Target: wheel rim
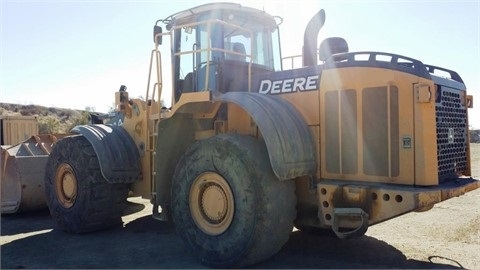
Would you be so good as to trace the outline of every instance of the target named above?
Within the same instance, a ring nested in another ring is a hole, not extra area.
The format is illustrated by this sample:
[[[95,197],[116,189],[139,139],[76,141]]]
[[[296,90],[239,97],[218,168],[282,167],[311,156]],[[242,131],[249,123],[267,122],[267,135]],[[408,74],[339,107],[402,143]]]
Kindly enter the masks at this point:
[[[210,172],[206,172],[198,176],[194,181],[190,189],[189,204],[192,217],[198,228],[208,235],[219,235],[226,231],[232,222],[234,213],[234,198],[230,187],[227,181],[223,177],[216,173]]]
[[[57,198],[61,205],[65,208],[71,208],[75,202],[77,195],[77,182],[75,174],[73,168],[69,165],[63,162],[58,168],[55,177],[55,190]]]

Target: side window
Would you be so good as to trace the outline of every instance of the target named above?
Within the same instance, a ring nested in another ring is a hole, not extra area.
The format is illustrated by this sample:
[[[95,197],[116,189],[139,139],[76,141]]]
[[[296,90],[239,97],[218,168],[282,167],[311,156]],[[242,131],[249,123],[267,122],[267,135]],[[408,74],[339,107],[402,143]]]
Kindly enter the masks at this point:
[[[197,49],[205,51],[200,52],[200,58],[198,59],[198,63],[196,63],[196,66],[198,66],[202,63],[209,61],[208,57],[208,53],[210,53],[205,49],[208,49],[209,43],[210,41],[208,35],[208,24],[204,24],[199,26],[199,30],[198,39],[199,40],[198,44]]]
[[[276,27],[274,31],[272,31],[271,35],[265,36],[267,37],[271,37],[271,40],[265,41],[269,43],[266,44],[272,44],[271,53],[269,50],[268,56],[266,61],[266,65],[272,67],[272,64],[275,71],[283,70],[281,58],[282,59],[281,53],[280,42],[279,30]]]
[[[180,92],[190,92],[194,91],[194,78],[193,74],[195,62],[197,62],[197,53],[193,52],[198,48],[198,42],[196,42],[196,36],[197,32],[195,28],[184,28],[181,32],[181,42],[180,52],[179,59],[180,57],[179,70]]]
[[[254,51],[255,59],[255,63],[266,66],[272,69],[277,71],[282,70],[281,61],[278,60],[282,58],[281,57],[280,52],[278,31],[271,32],[267,30],[255,33],[255,53]],[[272,47],[269,45],[272,44]]]
[[[197,46],[196,37],[196,29],[192,28],[182,30],[181,37],[181,51],[182,53],[180,56],[180,78],[184,78],[188,73],[193,71],[195,54],[193,52]],[[184,54],[186,52],[191,52]]]

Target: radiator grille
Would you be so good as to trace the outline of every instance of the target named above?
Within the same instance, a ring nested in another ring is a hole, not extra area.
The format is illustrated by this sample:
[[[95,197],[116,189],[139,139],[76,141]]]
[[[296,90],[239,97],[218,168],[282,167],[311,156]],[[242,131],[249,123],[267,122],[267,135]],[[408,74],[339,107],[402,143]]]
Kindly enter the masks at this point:
[[[467,109],[464,104],[465,93],[463,91],[443,86],[438,86],[436,101],[437,152],[438,156],[438,173],[439,181],[442,182],[452,178],[456,178],[458,174],[463,174],[467,169],[467,133],[468,129],[467,122]]]

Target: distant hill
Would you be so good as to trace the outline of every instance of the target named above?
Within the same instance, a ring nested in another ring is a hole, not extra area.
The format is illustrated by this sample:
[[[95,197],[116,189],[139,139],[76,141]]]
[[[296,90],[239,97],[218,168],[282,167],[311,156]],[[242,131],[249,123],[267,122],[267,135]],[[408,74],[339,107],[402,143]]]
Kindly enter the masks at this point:
[[[7,103],[0,103],[0,115],[19,115],[28,116],[37,115],[39,123],[39,134],[58,133],[67,133],[75,126],[79,124],[85,124],[89,123],[89,110],[76,110],[52,107],[47,107],[36,105],[23,105]]]

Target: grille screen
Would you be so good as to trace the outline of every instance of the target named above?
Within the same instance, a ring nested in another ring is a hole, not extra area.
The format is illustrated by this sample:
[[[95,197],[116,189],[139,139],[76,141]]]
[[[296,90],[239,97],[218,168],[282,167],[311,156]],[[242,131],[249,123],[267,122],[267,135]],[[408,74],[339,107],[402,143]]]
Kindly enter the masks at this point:
[[[439,181],[442,182],[452,178],[456,178],[458,174],[463,174],[467,168],[467,118],[467,109],[464,104],[465,93],[463,91],[443,86],[438,86],[436,101],[436,116],[438,167],[438,173]]]

